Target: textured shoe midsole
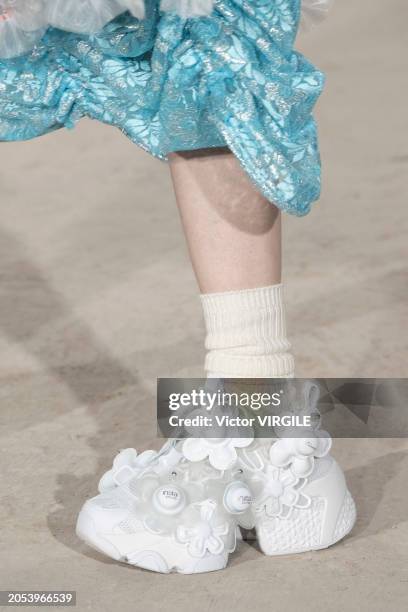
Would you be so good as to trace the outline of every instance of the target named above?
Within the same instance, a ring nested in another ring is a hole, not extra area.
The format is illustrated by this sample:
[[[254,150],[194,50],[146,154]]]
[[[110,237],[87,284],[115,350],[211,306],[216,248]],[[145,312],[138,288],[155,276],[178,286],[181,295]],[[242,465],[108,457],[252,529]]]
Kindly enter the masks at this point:
[[[174,571],[180,573],[197,573],[215,571],[225,568],[228,560],[228,553],[223,553],[219,555],[212,555],[208,554],[202,558],[192,557],[185,546],[179,544],[169,537],[157,536],[145,531],[141,531],[134,534],[114,533],[104,534],[99,533],[91,515],[86,509],[82,509],[78,517],[76,531],[78,536],[90,546],[102,553],[116,560],[121,561],[147,569],[163,573]]]
[[[344,475],[335,461],[329,473],[321,479],[311,483],[305,490],[311,497],[310,507],[305,509],[294,509],[289,518],[269,518],[265,514],[259,517],[256,524],[256,528],[259,544],[263,552],[268,555],[274,555],[291,554],[326,548],[340,540],[351,531],[355,521],[356,513],[354,502],[346,486]]]

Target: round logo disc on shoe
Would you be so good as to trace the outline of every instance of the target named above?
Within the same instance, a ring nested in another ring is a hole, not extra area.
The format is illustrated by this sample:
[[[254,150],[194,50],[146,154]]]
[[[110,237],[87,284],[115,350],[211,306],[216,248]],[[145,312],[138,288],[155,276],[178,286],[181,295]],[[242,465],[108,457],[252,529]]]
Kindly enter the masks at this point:
[[[232,513],[243,513],[249,508],[253,501],[253,498],[248,487],[244,482],[237,481],[229,484],[225,491],[223,502],[226,509]]]
[[[179,487],[168,485],[164,485],[155,490],[152,500],[155,508],[158,511],[165,514],[176,514],[182,510],[183,510],[186,504],[186,500],[184,492]]]

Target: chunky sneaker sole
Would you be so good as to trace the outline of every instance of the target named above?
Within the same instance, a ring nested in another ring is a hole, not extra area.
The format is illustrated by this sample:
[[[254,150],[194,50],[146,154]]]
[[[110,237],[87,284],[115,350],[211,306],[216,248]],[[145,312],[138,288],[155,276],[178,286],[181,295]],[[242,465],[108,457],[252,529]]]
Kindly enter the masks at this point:
[[[353,528],[356,518],[356,508],[352,497],[347,488],[343,472],[333,458],[329,457],[316,462],[316,473],[311,475],[306,485],[302,490],[302,494],[308,501],[304,507],[293,507],[288,517],[275,516],[271,517],[266,514],[265,509],[261,514],[257,514],[256,523],[256,531],[260,548],[267,555],[282,555],[299,553],[327,548],[344,538]]]
[[[172,572],[184,574],[189,574],[216,571],[226,568],[229,556],[227,552],[217,555],[208,554],[201,558],[192,557],[185,546],[176,543],[173,538],[160,536],[149,533],[141,529],[131,534],[123,533],[106,533],[95,515],[91,504],[87,502],[79,514],[76,527],[76,532],[79,538],[92,548],[101,553],[118,561],[152,571],[166,574]]]

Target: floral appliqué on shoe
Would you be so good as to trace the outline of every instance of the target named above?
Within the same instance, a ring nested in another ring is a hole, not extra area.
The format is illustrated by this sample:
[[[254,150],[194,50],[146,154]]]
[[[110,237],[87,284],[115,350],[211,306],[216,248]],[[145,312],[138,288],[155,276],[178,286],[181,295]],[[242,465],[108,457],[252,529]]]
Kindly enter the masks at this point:
[[[217,505],[215,501],[211,500],[206,500],[203,502],[194,504],[189,509],[189,513],[185,517],[187,524],[178,525],[176,532],[176,540],[181,543],[186,545],[190,554],[194,557],[202,558],[208,553],[215,555],[221,554],[226,549],[226,544],[224,539],[228,534],[230,530],[229,524],[224,518],[219,516],[216,511]],[[235,528],[233,535],[235,548]]]
[[[320,458],[326,456],[329,452],[331,448],[332,442],[331,438],[327,432],[320,430],[313,432],[315,437],[294,438],[282,438],[272,444],[269,454],[270,460],[273,466],[278,467],[290,467],[295,476],[301,478],[305,478],[311,474],[314,468],[315,458]]]
[[[189,438],[183,442],[182,452],[185,458],[192,462],[202,461],[208,457],[211,466],[219,470],[227,470],[234,466],[238,457],[236,448],[243,448],[248,446],[253,442],[253,438]]]
[[[255,491],[254,510],[257,514],[265,512],[265,514],[271,518],[289,518],[294,508],[303,509],[309,507],[311,502],[310,498],[301,491],[306,484],[307,479],[295,476],[291,469],[279,468],[269,465],[264,472],[260,472],[251,480]]]

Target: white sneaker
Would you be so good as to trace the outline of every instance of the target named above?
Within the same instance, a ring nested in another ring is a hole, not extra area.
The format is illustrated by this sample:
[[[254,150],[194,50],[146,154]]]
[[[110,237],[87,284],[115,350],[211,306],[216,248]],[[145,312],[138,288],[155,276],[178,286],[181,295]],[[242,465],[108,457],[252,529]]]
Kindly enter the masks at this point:
[[[252,474],[248,481],[253,495],[253,510],[258,541],[261,549],[266,555],[278,555],[304,552],[329,547],[346,536],[351,530],[355,522],[356,514],[355,504],[347,488],[343,472],[334,459],[329,454],[332,440],[327,437],[305,438],[289,438],[256,444],[240,453],[240,464],[246,471],[250,470]]]
[[[240,526],[250,530],[255,525],[261,550],[268,555],[290,554],[325,548],[337,542],[351,531],[356,515],[354,502],[347,488],[342,470],[330,455],[331,440],[325,432],[314,432],[315,437],[254,441],[250,439],[192,439],[168,442],[159,454],[151,451],[138,455],[134,449],[125,449],[115,459],[112,469],[103,476],[99,484],[100,494],[85,503],[78,517],[77,535],[89,545],[114,559],[159,572],[197,573],[222,569],[227,565],[229,554],[235,550]]]
[[[225,568],[230,553],[235,551],[239,526],[253,528],[253,517],[251,507],[252,497],[241,470],[236,468],[238,459],[233,440],[195,441],[169,442],[159,454],[149,451],[138,456],[134,449],[126,449],[116,457],[112,469],[103,476],[99,484],[100,494],[85,503],[79,515],[76,530],[79,537],[92,547],[114,559],[154,571],[165,573],[173,571],[186,574],[219,570]],[[252,441],[236,440],[236,446],[240,447]]]

